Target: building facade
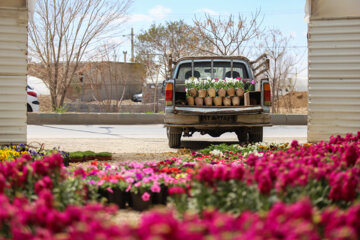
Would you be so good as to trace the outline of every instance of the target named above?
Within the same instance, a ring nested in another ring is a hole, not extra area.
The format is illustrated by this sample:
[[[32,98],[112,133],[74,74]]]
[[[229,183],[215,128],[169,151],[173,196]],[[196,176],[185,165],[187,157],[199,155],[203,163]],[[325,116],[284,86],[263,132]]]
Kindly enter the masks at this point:
[[[24,0],[1,0],[0,3],[0,144],[17,143],[22,143],[26,142],[27,133],[26,118],[27,120],[26,95],[27,54],[27,33],[28,11],[28,1]]]
[[[327,140],[332,135],[343,135],[347,133],[355,133],[360,130],[360,0],[307,0],[307,10],[309,23],[308,28],[308,55],[309,77],[308,128],[308,142],[316,142],[322,140]]]

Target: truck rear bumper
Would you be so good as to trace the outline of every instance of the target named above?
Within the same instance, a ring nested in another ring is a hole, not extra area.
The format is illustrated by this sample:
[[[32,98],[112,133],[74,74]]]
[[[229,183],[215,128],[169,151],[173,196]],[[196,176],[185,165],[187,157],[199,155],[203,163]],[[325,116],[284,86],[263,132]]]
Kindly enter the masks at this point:
[[[246,127],[267,126],[271,126],[271,118],[270,114],[266,113],[256,113],[236,114],[228,116],[218,115],[207,115],[204,117],[200,115],[180,114],[166,113],[164,119],[164,125],[167,127],[188,127],[201,128],[224,127],[228,128],[231,127]]]
[[[231,115],[245,113],[258,113],[263,112],[263,108],[260,106],[247,106],[227,107],[189,107],[175,106],[174,109],[174,113],[187,114],[185,115],[204,114],[217,114],[215,115],[222,114],[226,114]]]

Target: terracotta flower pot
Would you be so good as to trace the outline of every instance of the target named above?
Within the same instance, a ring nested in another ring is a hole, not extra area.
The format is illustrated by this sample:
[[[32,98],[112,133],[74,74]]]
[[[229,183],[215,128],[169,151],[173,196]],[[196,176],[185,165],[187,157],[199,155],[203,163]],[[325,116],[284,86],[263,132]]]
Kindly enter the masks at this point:
[[[222,104],[222,97],[217,96],[217,97],[214,98],[214,105],[217,106],[221,106]]]
[[[205,100],[205,105],[208,106],[212,106],[213,104],[213,98],[211,97],[206,97]]]
[[[204,89],[200,89],[199,91],[198,89],[198,97],[205,98],[207,93],[208,92]]]
[[[196,97],[195,100],[195,105],[198,106],[203,106],[204,99],[200,97]]]
[[[194,103],[194,97],[190,96],[186,98],[188,106],[189,105],[190,106],[194,106],[195,101]]]
[[[240,97],[242,97],[244,94],[244,89],[239,88],[237,89],[236,90],[236,95]]]
[[[227,90],[227,95],[231,97],[235,96],[235,89],[234,88],[230,88],[228,89]]]
[[[231,98],[229,97],[225,97],[223,100],[224,107],[225,106],[231,106]]]
[[[207,90],[209,97],[215,97],[216,95],[216,89],[214,88],[210,88]]]
[[[232,105],[235,106],[239,106],[240,104],[240,97],[236,96],[232,97]]]
[[[226,90],[222,88],[220,89],[219,89],[217,93],[219,97],[225,97],[226,95]]]
[[[188,91],[188,92],[190,96],[195,97],[196,97],[197,93],[197,90],[194,88],[193,88]]]

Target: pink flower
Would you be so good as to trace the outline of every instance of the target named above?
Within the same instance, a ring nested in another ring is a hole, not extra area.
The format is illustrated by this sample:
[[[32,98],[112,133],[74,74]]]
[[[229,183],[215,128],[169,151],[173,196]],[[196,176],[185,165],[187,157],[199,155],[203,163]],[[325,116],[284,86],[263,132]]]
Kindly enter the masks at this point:
[[[157,184],[153,184],[151,187],[151,191],[154,192],[160,192],[161,190],[160,186]]]
[[[146,192],[142,195],[142,200],[146,202],[147,200],[148,202],[150,198],[150,194]]]
[[[109,187],[105,189],[107,190],[107,191],[111,193],[113,193],[113,190]]]
[[[241,77],[236,77],[236,80],[241,80],[243,78]]]
[[[86,172],[81,168],[79,168],[74,171],[74,176],[81,176],[84,180],[86,177]]]
[[[256,83],[255,79],[254,81],[253,79],[251,82],[252,85],[255,85]]]

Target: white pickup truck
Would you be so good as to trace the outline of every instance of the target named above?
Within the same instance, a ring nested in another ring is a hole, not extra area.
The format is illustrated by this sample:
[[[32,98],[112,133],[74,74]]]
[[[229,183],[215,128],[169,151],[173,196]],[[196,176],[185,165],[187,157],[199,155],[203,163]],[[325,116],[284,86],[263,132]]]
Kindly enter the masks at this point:
[[[263,126],[271,126],[269,110],[271,105],[270,85],[268,79],[261,78],[269,67],[269,62],[265,54],[253,62],[249,61],[247,58],[239,56],[209,57],[190,57],[179,59],[174,65],[172,73],[172,79],[166,81],[165,94],[165,100],[166,102],[164,124],[167,129],[169,147],[173,148],[180,147],[181,143],[181,137],[191,137],[195,131],[204,134],[208,134],[213,137],[217,137],[226,132],[236,132],[239,142],[260,142],[263,138]],[[185,80],[196,77],[198,79],[218,79],[233,78],[255,80],[255,91],[248,91],[244,95],[239,106],[190,106],[186,104],[186,97]]]

